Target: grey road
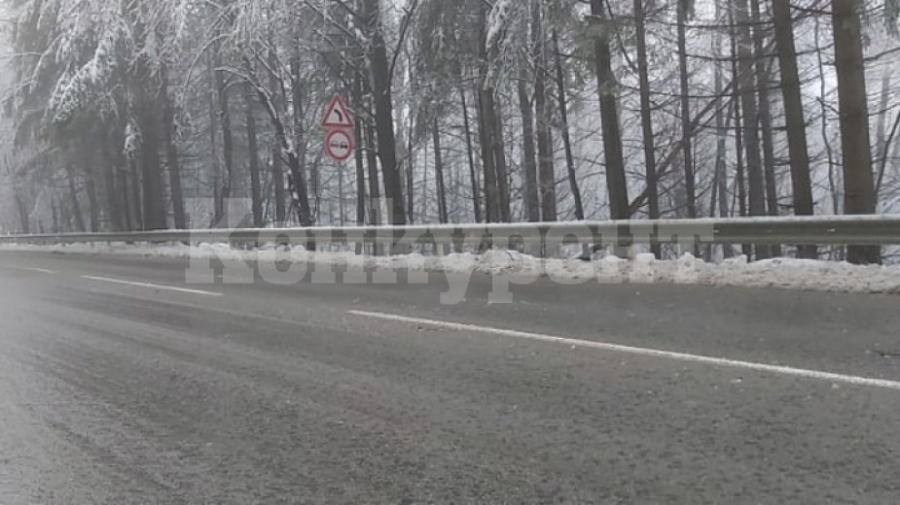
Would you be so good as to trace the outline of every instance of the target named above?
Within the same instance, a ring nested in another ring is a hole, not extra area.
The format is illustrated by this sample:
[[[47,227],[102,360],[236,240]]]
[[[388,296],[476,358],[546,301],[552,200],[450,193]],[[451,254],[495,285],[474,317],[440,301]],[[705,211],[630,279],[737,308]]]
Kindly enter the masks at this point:
[[[677,286],[598,285],[558,286],[545,281],[514,288],[515,304],[488,304],[489,278],[473,277],[464,304],[441,305],[449,280],[437,274],[425,285],[336,284],[186,284],[186,261],[0,253],[0,505],[162,504],[895,504],[900,496],[900,298]]]

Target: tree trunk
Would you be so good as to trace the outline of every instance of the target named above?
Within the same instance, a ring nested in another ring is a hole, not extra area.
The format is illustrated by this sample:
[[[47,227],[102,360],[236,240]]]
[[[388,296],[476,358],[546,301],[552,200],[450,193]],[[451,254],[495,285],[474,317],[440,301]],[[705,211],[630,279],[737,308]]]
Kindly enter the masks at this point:
[[[30,219],[29,212],[25,201],[20,192],[20,190],[17,186],[14,190],[15,193],[14,198],[19,219],[20,233],[27,235],[31,234]]]
[[[442,155],[441,137],[439,127],[439,122],[436,116],[433,121],[433,126],[432,130],[433,134],[434,156],[435,171],[437,198],[439,217],[439,222],[446,225],[449,221],[449,217],[447,203],[443,160]]]
[[[770,81],[768,69],[764,60],[766,57],[764,48],[765,30],[762,25],[762,21],[759,0],[750,0],[753,29],[755,71],[759,98],[759,113],[761,134],[763,149],[764,171],[768,214],[772,216],[779,216],[779,205],[777,181],[775,170],[775,159],[772,127],[771,108],[769,98],[769,87]],[[778,256],[780,247],[774,247],[772,252]]]
[[[144,216],[142,211],[143,207],[143,197],[141,190],[142,185],[140,172],[137,159],[130,161],[130,170],[127,177],[128,188],[132,197],[126,200],[126,205],[131,206],[131,212],[133,220],[133,224],[132,229],[137,230],[143,230],[145,226]]]
[[[715,171],[713,175],[713,179],[710,190],[711,195],[710,200],[709,211],[708,218],[716,218],[717,206],[720,199],[720,172]],[[713,252],[713,244],[707,244],[704,252],[705,252],[704,258],[708,262],[714,261]],[[723,195],[721,199],[725,199]]]
[[[472,222],[465,216],[467,215],[465,200],[463,193],[464,181],[463,173],[458,163],[449,164],[449,172],[447,175],[450,180],[448,191],[448,215],[449,221],[454,223],[465,222]]]
[[[252,85],[248,82],[244,82],[244,89],[246,124],[248,147],[249,167],[251,187],[251,203],[254,228],[260,228],[264,227],[262,196],[261,177],[257,131],[257,125],[254,113],[254,108],[255,100]]]
[[[531,222],[540,222],[540,199],[537,184],[537,157],[534,128],[534,110],[528,92],[523,72],[517,87],[523,126],[523,159],[522,166],[524,172],[523,176],[524,188],[523,203],[526,219]]]
[[[644,0],[634,0],[634,14],[636,22],[637,53],[639,77],[641,116],[646,181],[649,207],[649,216],[652,221],[660,218],[658,181],[656,162],[656,154],[651,103],[646,38],[646,26]],[[658,259],[662,257],[662,247],[658,244],[654,244],[651,251]]]
[[[736,176],[735,183],[737,187],[737,195],[739,207],[738,211],[739,217],[748,217],[749,211],[744,153],[743,146],[743,117],[739,103],[736,103],[734,116],[736,128],[735,136],[736,166]],[[751,260],[753,253],[753,248],[751,244],[742,244],[742,254]]]
[[[733,93],[735,136],[736,173],[735,185],[737,186],[737,194],[740,217],[747,217],[749,213],[745,166],[744,131],[744,120],[741,101],[742,91],[741,86],[738,43],[734,26],[734,8],[729,7],[729,20],[732,27],[731,34],[731,47],[732,75],[737,85],[733,87]],[[752,259],[753,251],[752,244],[741,244],[742,254],[749,259]]]
[[[825,100],[819,100],[820,108],[820,131],[828,162],[828,174],[831,205],[832,211],[835,215],[842,213],[841,204],[841,196],[837,188],[837,184],[835,178],[835,169],[836,165],[834,152],[829,135],[829,106]],[[825,65],[821,43],[821,28],[820,17],[816,16],[814,22],[813,40],[815,41],[815,45],[817,61],[819,88],[820,96],[825,97],[827,93],[828,80],[826,76]]]
[[[367,124],[366,133],[366,152],[368,169],[370,201],[371,209],[370,214],[371,223],[375,225],[382,224],[381,211],[381,202],[379,178],[377,154],[376,153],[376,134],[373,126]]]
[[[835,53],[835,70],[837,75],[842,144],[845,197],[845,213],[849,215],[864,214],[875,214],[876,202],[873,177],[867,96],[862,42],[861,25],[857,0],[832,0],[832,18]],[[853,246],[848,249],[848,260],[855,264],[875,264],[881,262],[880,247]]]
[[[693,136],[689,96],[690,92],[686,43],[686,24],[688,13],[688,6],[686,1],[681,0],[677,1],[677,29],[679,69],[679,77],[681,92],[680,97],[682,132],[684,139],[682,148],[687,212],[687,216],[692,219],[698,217],[697,210],[696,181],[693,154]],[[695,256],[697,252],[695,247]]]
[[[230,100],[228,88],[225,76],[225,71],[217,68],[215,72],[216,82],[219,122],[222,132],[222,144],[225,173],[224,181],[222,181],[220,196],[221,204],[219,204],[222,214],[217,217],[217,224],[225,215],[227,202],[232,196],[232,189],[234,185],[234,143],[230,112]],[[229,226],[234,223],[221,223]],[[217,67],[221,65],[217,61]],[[217,60],[220,58],[217,53]]]
[[[498,56],[496,47],[487,47],[487,25],[488,7],[487,3],[482,3],[480,10],[480,47],[482,64],[479,66],[481,73],[478,83],[482,91],[481,105],[483,116],[484,128],[487,133],[487,155],[492,160],[489,166],[485,166],[487,174],[489,167],[491,172],[490,182],[486,177],[485,184],[491,183],[492,187],[491,212],[493,216],[492,222],[511,222],[509,184],[506,155],[505,151],[501,105],[497,99],[497,95],[493,83],[488,81],[488,75],[490,62],[496,60]]]
[[[276,138],[281,147],[282,153],[286,156],[289,172],[289,187],[293,207],[297,212],[301,227],[310,227],[313,223],[308,195],[308,190],[300,159],[296,150],[289,139],[286,128],[268,94],[258,89],[258,99],[267,111],[275,131]],[[306,244],[309,250],[314,250],[316,244],[312,241]]]
[[[502,221],[500,213],[500,195],[496,164],[495,147],[503,139],[494,139],[497,134],[496,128],[494,100],[494,90],[488,81],[488,69],[491,51],[487,48],[487,24],[488,8],[487,4],[481,3],[479,9],[479,53],[480,63],[477,68],[479,73],[475,86],[478,102],[479,131],[484,175],[485,215],[487,223],[496,223]]]
[[[70,233],[79,232],[83,232],[84,230],[77,227],[78,223],[73,223],[73,219],[74,211],[70,208],[66,208],[66,203],[62,198],[58,203],[58,207],[60,214],[60,218],[65,218],[66,227],[64,232]],[[71,205],[71,202],[68,203]]]
[[[75,185],[75,170],[73,170],[71,164],[67,163],[66,166],[66,178],[69,185],[69,204],[72,210],[72,214],[75,218],[75,224],[77,231],[83,233],[88,230],[84,223],[84,216],[81,212],[81,205],[78,204],[78,190]]]
[[[164,123],[166,148],[166,157],[170,186],[171,197],[173,208],[174,225],[176,229],[183,229],[187,228],[187,218],[185,210],[179,156],[176,142],[173,134],[174,124]]]
[[[569,185],[574,199],[576,220],[583,221],[585,217],[584,205],[578,182],[569,126],[568,111],[568,103],[566,85],[558,34],[554,29],[552,36],[555,61],[555,70],[558,104],[560,115],[560,128],[565,152]],[[646,51],[644,55],[646,61]]]
[[[498,194],[499,217],[500,222],[510,222],[511,218],[510,199],[508,173],[506,155],[504,144],[504,135],[502,113],[500,106],[495,97],[493,90],[488,96],[489,102],[491,123],[494,131],[493,140],[493,148],[495,175]]]
[[[136,117],[141,136],[140,149],[140,178],[143,202],[143,230],[159,230],[168,228],[167,209],[161,156],[162,148],[162,123],[164,119],[164,106],[161,108],[158,102],[161,85],[158,74],[151,68],[150,55],[146,51],[140,52],[133,65],[129,83],[133,93],[132,100],[135,104]],[[139,40],[145,34],[144,28],[140,22],[134,28]]]
[[[356,159],[358,208],[357,212],[358,224],[363,225],[367,223],[375,225],[380,224],[380,212],[379,191],[377,167],[377,162],[374,158],[374,144],[367,135],[369,128],[361,118],[356,121],[355,130],[357,144]],[[360,111],[365,108],[364,83],[364,76],[357,72],[353,81],[353,98],[356,109]],[[366,182],[366,164],[368,160],[370,192],[367,193]],[[368,209],[369,220],[365,221]]]
[[[145,131],[143,139],[142,154],[142,163],[143,199],[144,207],[143,212],[144,230],[158,230],[165,229],[167,225],[159,150],[159,141],[155,131],[156,125],[150,127],[150,132]]]
[[[218,91],[218,77],[216,73],[214,58],[211,55],[207,57],[207,70],[211,86],[208,95],[209,128],[213,193],[213,208],[214,217],[211,226],[218,226],[224,215],[224,203],[222,199],[220,155],[218,141],[219,122]],[[211,50],[218,51],[215,47]]]
[[[57,198],[54,194],[51,201],[51,207],[52,229],[52,233],[56,234],[60,233],[59,222],[59,207],[57,203]]]
[[[103,166],[103,181],[104,197],[106,205],[106,211],[108,218],[108,225],[111,231],[125,231],[126,227],[125,222],[123,219],[126,209],[120,206],[121,180],[116,174],[116,169],[115,162],[111,153],[109,142],[105,142],[100,146]]]
[[[310,180],[307,176],[307,149],[306,134],[304,126],[304,117],[302,81],[303,77],[300,62],[299,47],[295,47],[295,54],[290,58],[291,86],[291,92],[294,130],[293,149],[293,159],[289,163],[291,170],[290,185],[294,194],[292,200],[297,211],[301,226],[306,227],[314,226],[315,221],[312,201],[315,197],[315,208],[318,208],[317,167],[312,167]]]
[[[423,196],[420,199],[420,207],[418,213],[420,219],[423,223],[427,221],[428,206],[429,184],[429,171],[423,168],[423,173],[421,191]],[[412,141],[410,140],[410,175],[412,179],[414,173],[413,169],[415,165],[416,157],[412,154],[413,150]],[[428,145],[426,141],[423,146],[424,154],[424,159],[428,160]],[[410,218],[409,222],[411,225],[414,221]],[[410,194],[414,194],[411,189]],[[411,135],[409,139],[413,139]]]
[[[546,93],[536,92],[536,96],[545,97],[536,99],[536,111],[538,111],[537,129],[540,190],[542,221],[547,222],[553,222],[558,220],[556,181],[555,177],[554,158],[551,124],[552,112],[546,98]],[[537,88],[546,88],[543,84]]]
[[[187,225],[184,203],[180,161],[176,141],[176,128],[175,105],[168,89],[168,71],[163,65],[160,76],[161,82],[160,99],[164,104],[163,121],[162,125],[166,152],[166,162],[169,178],[169,188],[173,211],[174,225],[176,229],[185,229]]]
[[[886,150],[890,150],[888,162],[889,165],[892,169],[892,176],[896,181],[900,176],[900,142],[889,142],[887,147],[886,145]],[[895,121],[895,127],[900,128],[900,116]],[[888,168],[885,165],[885,170]]]
[[[887,118],[889,114],[889,105],[891,94],[891,78],[893,74],[893,68],[890,66],[886,66],[882,75],[880,103],[878,112],[878,120],[876,128],[876,147],[875,151],[879,157],[877,161],[881,162],[881,157],[885,150],[885,144],[887,140]]]
[[[145,96],[147,102],[143,104],[140,116],[141,143],[140,148],[141,184],[143,203],[143,230],[158,230],[167,228],[167,218],[160,152],[160,129],[162,117],[159,113],[157,104],[150,98],[156,96],[155,88],[153,94]],[[148,70],[144,69],[145,64],[143,60],[139,65],[138,75],[150,74]]]
[[[365,163],[364,141],[362,125],[362,121],[357,120],[354,129],[354,133],[356,144],[356,149],[354,155],[356,174],[356,187],[357,185],[356,198],[357,215],[356,223],[359,227],[366,225],[366,199],[367,193],[365,185],[366,181],[365,170]],[[362,101],[358,80],[354,81],[354,98],[355,106],[360,109]],[[357,253],[361,253],[361,247],[359,247]]]
[[[391,220],[394,225],[402,226],[407,223],[404,205],[403,190],[398,170],[392,96],[392,76],[383,29],[378,0],[364,0],[364,11],[363,20],[371,38],[369,47],[373,89],[375,101],[378,154],[384,175],[386,196],[389,200],[389,207],[392,211]]]
[[[383,224],[381,208],[381,202],[378,165],[378,158],[376,152],[376,135],[374,126],[368,123],[365,129],[366,137],[366,156],[368,169],[369,183],[371,224],[376,225]],[[383,244],[375,243],[373,253],[380,256],[383,252]]]
[[[598,85],[606,167],[606,179],[609,193],[610,217],[615,220],[622,220],[630,218],[629,200],[618,111],[617,94],[617,84],[612,69],[612,58],[607,30],[602,29],[600,34],[595,36],[594,45],[595,68]],[[591,0],[591,14],[602,22],[606,18],[603,0]]]
[[[716,144],[716,158],[715,167],[716,181],[718,188],[718,210],[720,218],[730,218],[729,206],[727,174],[728,137],[727,130],[728,126],[725,116],[725,112],[721,107],[717,107],[715,118],[717,143]],[[720,64],[716,63],[714,81],[716,97],[722,96],[724,91],[723,80],[723,72]],[[713,37],[713,54],[716,58],[720,58],[721,48],[721,39],[718,31]],[[731,244],[722,244],[723,256],[727,259],[734,257],[734,251]],[[720,2],[715,2],[716,20],[721,19],[721,11]],[[711,213],[716,208],[713,206]]]
[[[401,172],[406,190],[407,223],[411,224],[415,223],[415,199],[414,192],[415,188],[414,167],[414,161],[412,133],[414,126],[414,114],[410,114],[409,134],[407,137],[407,143],[405,147],[405,157],[401,155],[401,159],[405,159],[405,167],[403,161],[400,162]],[[425,191],[427,194],[427,185]],[[422,218],[424,220],[424,213]]]
[[[282,150],[277,146],[273,144],[272,151],[272,170],[273,188],[275,204],[275,221],[278,226],[284,226],[287,220],[286,198],[286,194],[283,158]]]
[[[142,169],[143,209],[144,230],[160,230],[167,228],[167,222],[160,161],[158,132],[156,124],[148,124],[143,133],[141,164]]]
[[[85,191],[87,195],[89,209],[90,231],[97,234],[100,230],[100,209],[97,194],[96,185],[92,168],[88,165],[85,169],[84,173],[85,179]]]
[[[803,106],[800,77],[798,71],[790,0],[773,0],[773,16],[781,77],[781,83],[791,164],[791,174],[793,190],[794,214],[800,216],[814,216],[814,203],[812,190],[806,128],[806,122]],[[804,245],[799,248],[800,257],[806,259],[814,259],[818,257],[817,247],[813,245]]]
[[[287,216],[284,173],[283,162],[283,152],[277,138],[271,148],[273,189],[275,202],[275,221],[278,226],[284,226],[287,220]],[[274,72],[269,72],[269,86],[273,101],[272,106],[276,111],[283,110],[284,92],[282,82]],[[273,48],[268,54],[270,69],[278,69],[278,63],[277,54]]]
[[[301,227],[310,227],[314,224],[309,197],[309,193],[307,184],[300,158],[295,151],[288,151],[287,155],[288,159],[288,167],[290,172],[289,183],[289,189],[291,193],[293,205],[297,210],[298,218]]]
[[[116,192],[115,196],[116,206],[122,210],[122,231],[132,231],[136,229],[135,222],[131,210],[131,205],[129,195],[130,187],[128,170],[124,168],[116,179]]]
[[[893,73],[893,66],[887,63],[882,78],[882,85],[876,130],[875,153],[877,157],[873,160],[874,165],[878,167],[875,190],[876,198],[876,203],[880,200],[882,187],[889,154],[887,145],[889,141],[887,130],[887,120],[890,113],[889,105],[891,94],[891,77]]]
[[[492,147],[494,143],[494,130],[491,126],[493,121],[489,116],[487,95],[494,92],[483,88],[478,93],[479,136],[481,148],[482,164],[484,173],[483,177],[485,201],[485,215],[487,223],[495,223],[500,221],[499,212],[498,192],[496,180],[496,172],[494,166],[495,160]]]
[[[764,173],[760,153],[759,130],[759,117],[756,99],[756,80],[754,71],[753,46],[747,0],[736,0],[732,5],[734,16],[734,35],[736,39],[739,72],[738,79],[741,98],[743,121],[743,140],[746,153],[746,171],[749,184],[749,216],[766,216],[766,202]],[[756,246],[756,252],[759,259],[769,258],[769,248],[765,246]]]
[[[534,2],[532,10],[532,40],[535,68],[535,82],[534,86],[538,152],[539,182],[541,201],[542,221],[547,222],[553,222],[558,219],[556,186],[552,132],[552,109],[548,100],[547,79],[548,70],[547,45],[546,36],[543,26],[542,2]]]
[[[880,160],[878,163],[876,186],[875,190],[876,198],[880,198],[881,190],[883,187],[885,177],[889,166],[895,166],[895,162],[900,145],[895,142],[896,137],[900,128],[900,116],[896,116],[890,134],[886,137],[881,148]],[[890,146],[894,145],[893,153],[890,152]],[[897,175],[895,171],[893,179],[896,180]]]
[[[470,179],[472,191],[474,216],[477,224],[483,222],[480,187],[477,175],[477,168],[475,163],[474,150],[468,105],[467,102],[465,89],[460,85],[459,90],[464,125],[466,145]]]

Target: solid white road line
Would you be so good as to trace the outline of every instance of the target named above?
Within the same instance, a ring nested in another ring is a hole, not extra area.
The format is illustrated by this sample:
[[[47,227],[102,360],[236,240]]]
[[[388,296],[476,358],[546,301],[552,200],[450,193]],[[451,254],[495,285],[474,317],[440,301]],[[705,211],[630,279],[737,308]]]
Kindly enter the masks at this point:
[[[128,281],[103,277],[87,276],[81,276],[81,278],[88,280],[107,283],[137,287],[190,294],[214,297],[223,297],[222,293],[191,289],[145,283]]]
[[[352,310],[347,313],[358,316],[396,322],[422,325],[459,331],[480,333],[547,342],[576,347],[587,348],[695,363],[783,375],[788,376],[861,386],[900,390],[900,382],[819,371],[712,357],[628,346],[561,337],[550,335],[495,328],[483,326],[425,319],[382,313]]]
[[[39,273],[48,274],[50,275],[58,273],[52,270],[42,268],[32,267],[19,267],[13,266],[8,268],[16,270],[32,272]]]

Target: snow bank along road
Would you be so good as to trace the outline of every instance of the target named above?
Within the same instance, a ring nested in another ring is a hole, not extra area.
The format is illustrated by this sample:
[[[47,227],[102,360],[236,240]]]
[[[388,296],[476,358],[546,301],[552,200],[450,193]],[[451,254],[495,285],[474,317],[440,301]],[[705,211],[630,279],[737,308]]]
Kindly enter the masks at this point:
[[[557,285],[546,281],[511,287],[516,303],[488,305],[489,278],[474,276],[463,304],[442,305],[439,297],[450,285],[445,274],[430,274],[429,284],[363,284],[185,284],[186,260],[0,252],[0,504],[326,504],[763,503],[895,503],[900,493],[900,314],[897,297],[674,285]]]

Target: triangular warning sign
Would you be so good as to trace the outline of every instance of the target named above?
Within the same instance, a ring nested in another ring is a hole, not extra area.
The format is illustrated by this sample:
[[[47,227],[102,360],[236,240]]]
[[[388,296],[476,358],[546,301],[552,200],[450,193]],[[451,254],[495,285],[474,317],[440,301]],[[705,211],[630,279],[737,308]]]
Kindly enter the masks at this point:
[[[321,125],[326,128],[353,128],[355,124],[354,120],[345,102],[339,95],[335,95],[327,108]]]

